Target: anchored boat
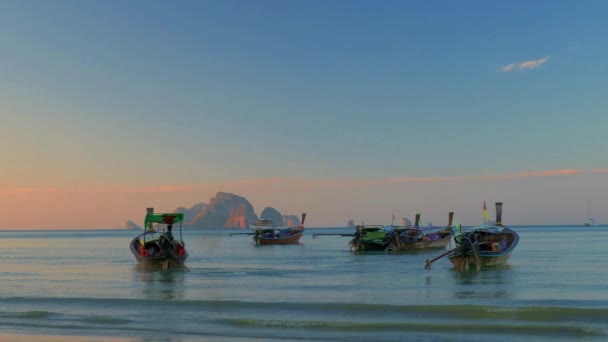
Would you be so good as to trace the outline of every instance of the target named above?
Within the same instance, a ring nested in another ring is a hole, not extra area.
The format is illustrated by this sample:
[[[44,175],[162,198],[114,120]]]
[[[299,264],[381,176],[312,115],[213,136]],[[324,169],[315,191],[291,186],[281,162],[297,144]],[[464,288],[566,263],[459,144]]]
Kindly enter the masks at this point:
[[[590,205],[590,201],[588,201],[587,212],[587,219],[584,224],[584,226],[588,226],[587,227],[596,225],[596,221],[595,220],[591,215]]]
[[[394,226],[389,237],[389,242],[385,250],[390,252],[420,249],[445,248],[450,243],[454,233],[452,226],[454,212],[450,212],[448,225],[445,227],[420,227],[420,214],[416,214],[415,227]]]
[[[307,213],[303,213],[300,225],[292,228],[274,227],[272,220],[260,220],[249,227],[253,230],[253,232],[243,233],[231,233],[230,236],[235,235],[253,235],[253,242],[257,245],[275,245],[298,244],[300,239],[303,235],[304,231],[304,224]]]
[[[159,266],[164,269],[173,268],[185,268],[184,262],[188,257],[182,237],[182,222],[184,218],[184,213],[154,213],[154,208],[148,208],[148,212],[145,218],[144,227],[144,232],[133,239],[130,243],[130,249],[138,262],[152,266]],[[174,224],[179,224],[179,239],[174,237],[172,228]]]
[[[449,214],[449,222],[447,227],[420,227],[420,214],[416,214],[416,220],[413,227],[399,226],[393,226],[389,229],[382,225],[360,225],[356,226],[355,232],[351,234],[323,233],[317,233],[313,235],[313,240],[320,236],[339,236],[352,238],[349,242],[349,246],[352,251],[385,251],[390,252],[430,248],[445,248],[450,242],[453,235],[452,223],[453,213]]]
[[[350,234],[317,233],[312,235],[314,240],[319,236],[332,236],[353,237],[349,242],[349,246],[352,251],[384,251],[387,247],[389,242],[388,238],[388,231],[383,225],[357,225],[354,233]]]
[[[432,260],[427,259],[425,269],[430,270],[432,263],[446,256],[447,256],[455,268],[461,270],[468,270],[471,266],[478,270],[482,268],[496,266],[507,262],[519,241],[519,235],[511,229],[503,226],[501,221],[502,209],[502,202],[495,203],[496,209],[496,222],[473,227],[463,231],[460,229],[454,239],[456,243],[457,247],[440,255]],[[487,211],[484,202],[484,216],[487,223]]]

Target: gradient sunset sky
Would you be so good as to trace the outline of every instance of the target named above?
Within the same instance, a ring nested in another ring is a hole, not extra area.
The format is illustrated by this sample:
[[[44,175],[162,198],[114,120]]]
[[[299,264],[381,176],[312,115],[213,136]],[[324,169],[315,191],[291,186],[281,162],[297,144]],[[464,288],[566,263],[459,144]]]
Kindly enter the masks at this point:
[[[606,1],[6,1],[1,1],[0,12],[0,229],[60,229],[117,228],[129,218],[141,224],[147,206],[163,211],[207,201],[219,190],[246,196],[258,213],[268,205],[288,214],[308,213],[308,226],[344,226],[348,219],[380,224],[390,224],[391,215],[413,217],[416,211],[436,225],[446,224],[448,211],[455,210],[458,223],[480,224],[482,202],[486,200],[493,216],[493,201],[504,201],[504,224],[583,224],[589,200],[597,222],[608,223],[608,95]]]

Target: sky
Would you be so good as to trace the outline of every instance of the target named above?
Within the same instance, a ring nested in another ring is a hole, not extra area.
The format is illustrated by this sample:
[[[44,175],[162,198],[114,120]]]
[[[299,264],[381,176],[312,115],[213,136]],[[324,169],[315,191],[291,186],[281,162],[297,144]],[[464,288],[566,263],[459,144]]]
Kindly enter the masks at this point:
[[[127,219],[142,221],[147,206],[163,211],[207,201],[221,190],[249,198],[258,214],[268,205],[288,214],[307,212],[308,226],[344,226],[348,220],[390,224],[391,215],[413,217],[416,212],[436,224],[443,224],[450,210],[463,225],[480,223],[482,202],[504,201],[504,222],[515,224],[577,224],[586,221],[588,203],[597,222],[608,224],[608,158],[606,78],[608,49],[605,1],[460,1],[109,1],[0,1],[0,143],[0,229],[93,229],[121,227]]]

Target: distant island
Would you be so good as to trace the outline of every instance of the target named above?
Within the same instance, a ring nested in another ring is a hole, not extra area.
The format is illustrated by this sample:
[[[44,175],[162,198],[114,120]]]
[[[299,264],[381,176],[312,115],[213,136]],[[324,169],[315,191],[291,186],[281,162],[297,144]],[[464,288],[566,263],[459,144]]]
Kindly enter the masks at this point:
[[[250,202],[244,197],[229,193],[223,192],[218,192],[215,196],[210,199],[208,204],[202,202],[195,204],[191,207],[179,207],[172,211],[177,212],[184,213],[184,221],[183,226],[187,228],[200,228],[204,229],[215,228],[247,228],[259,219],[268,219],[272,220],[275,226],[295,227],[300,224],[299,216],[290,214],[284,215],[277,210],[271,207],[266,207],[261,213],[259,217],[255,212]],[[127,221],[127,229],[133,229],[138,226],[131,221]]]
[[[142,228],[133,222],[134,221],[128,220],[125,224],[125,229],[130,230],[142,230]]]

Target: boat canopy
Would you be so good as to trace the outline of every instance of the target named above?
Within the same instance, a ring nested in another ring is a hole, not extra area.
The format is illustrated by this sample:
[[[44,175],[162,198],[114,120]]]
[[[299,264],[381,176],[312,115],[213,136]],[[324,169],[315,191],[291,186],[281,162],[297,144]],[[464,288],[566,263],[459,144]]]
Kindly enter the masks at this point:
[[[269,229],[273,229],[277,228],[278,229],[283,227],[273,227],[273,222],[270,220],[265,219],[263,220],[259,220],[255,222],[256,223],[250,225],[250,229],[265,229],[263,230]]]
[[[359,225],[355,227],[357,230],[372,231],[386,231],[386,230],[385,226],[379,225]]]
[[[503,226],[499,226],[486,224],[482,224],[482,225],[475,226],[463,228],[462,229],[463,232],[478,231],[485,231],[491,233],[501,233],[502,231],[505,227]]]
[[[152,223],[175,224],[183,221],[184,217],[184,213],[156,213],[152,214],[147,214],[145,218],[144,227],[150,228]]]

